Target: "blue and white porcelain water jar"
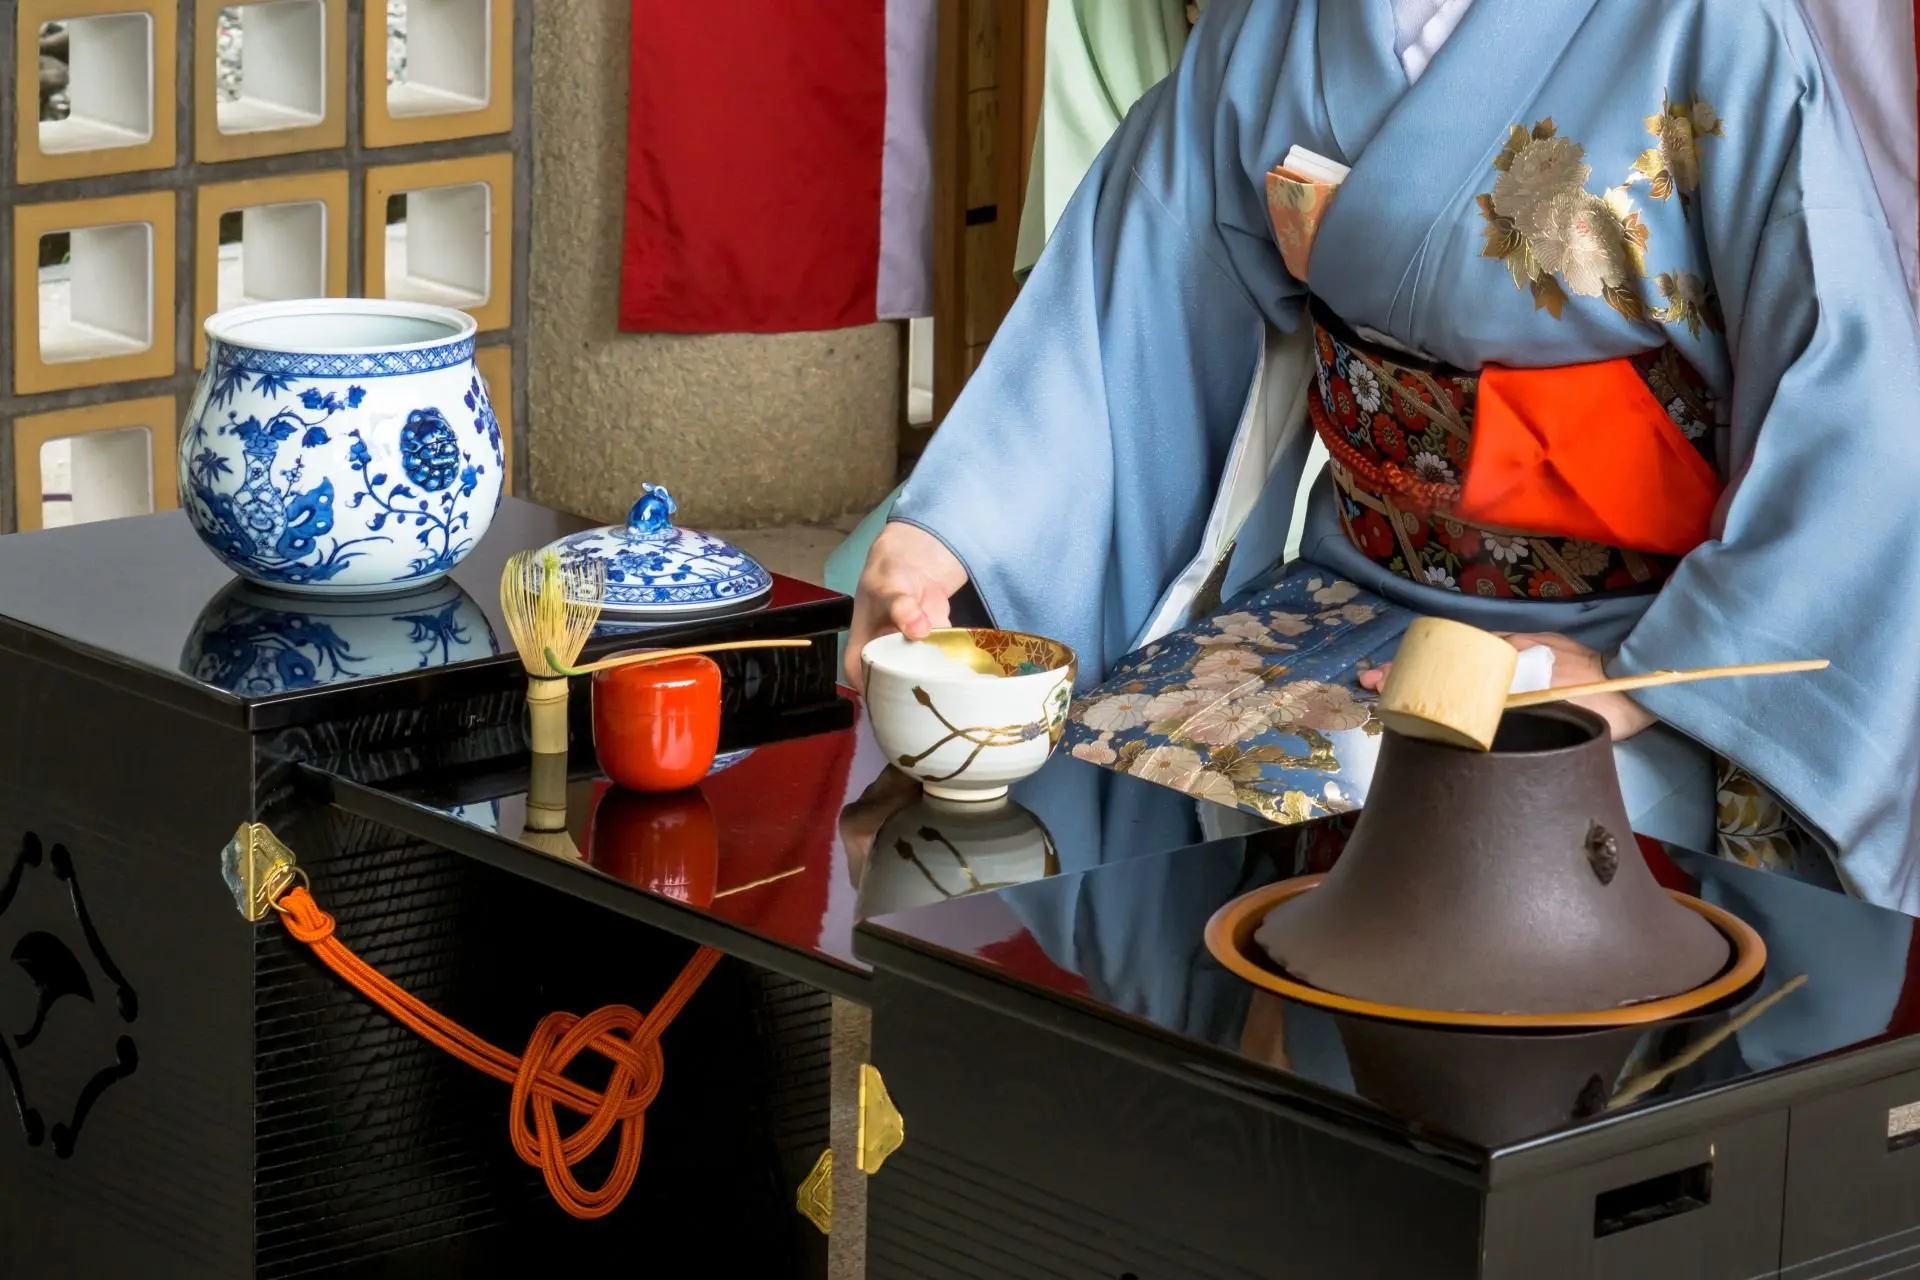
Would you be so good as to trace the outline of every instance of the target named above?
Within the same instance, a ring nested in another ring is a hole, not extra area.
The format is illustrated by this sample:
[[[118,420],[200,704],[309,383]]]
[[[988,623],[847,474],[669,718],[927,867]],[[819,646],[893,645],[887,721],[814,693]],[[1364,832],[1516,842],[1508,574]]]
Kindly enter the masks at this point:
[[[207,320],[208,361],[180,433],[180,503],[209,547],[242,578],[275,589],[306,594],[357,595],[403,592],[437,581],[462,560],[484,536],[500,501],[505,458],[499,425],[474,362],[476,323],[464,312],[424,304],[372,299],[316,299],[249,305],[220,313]]]

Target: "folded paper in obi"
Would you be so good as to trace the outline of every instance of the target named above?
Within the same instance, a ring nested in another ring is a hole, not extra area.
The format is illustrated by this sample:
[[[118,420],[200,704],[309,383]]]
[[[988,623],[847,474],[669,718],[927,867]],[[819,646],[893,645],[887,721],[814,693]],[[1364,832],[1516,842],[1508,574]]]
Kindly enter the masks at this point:
[[[1296,147],[1290,151],[1284,163],[1267,174],[1268,208],[1275,236],[1285,267],[1297,280],[1306,281],[1313,242],[1337,188],[1348,173],[1347,167]]]

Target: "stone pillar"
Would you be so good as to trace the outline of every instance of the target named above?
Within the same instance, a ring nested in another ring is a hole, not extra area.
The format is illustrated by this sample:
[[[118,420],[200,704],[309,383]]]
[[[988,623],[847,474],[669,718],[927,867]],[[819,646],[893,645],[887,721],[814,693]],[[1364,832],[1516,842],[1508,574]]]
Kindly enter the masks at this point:
[[[829,1280],[862,1280],[866,1273],[867,1203],[866,1177],[857,1168],[860,1066],[870,1060],[872,1016],[870,1009],[836,997],[832,1005],[833,1027],[831,1050],[832,1095],[830,1128],[834,1162],[832,1185],[833,1199],[833,1223],[829,1244]]]
[[[669,485],[680,504],[680,520],[694,527],[731,528],[825,520],[876,502],[895,483],[904,397],[904,325],[890,323],[821,333],[697,336],[619,333],[617,319],[625,184],[631,5],[610,0],[542,0],[534,9],[534,177],[532,209],[530,404],[525,443],[529,496],[542,503],[609,520],[624,515],[645,481]]]

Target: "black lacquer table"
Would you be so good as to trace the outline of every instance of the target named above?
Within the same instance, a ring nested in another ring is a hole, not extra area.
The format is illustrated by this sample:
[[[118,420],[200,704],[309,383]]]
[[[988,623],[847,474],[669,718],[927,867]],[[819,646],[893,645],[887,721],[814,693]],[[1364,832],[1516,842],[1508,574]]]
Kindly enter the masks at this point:
[[[817,1275],[825,1244],[794,1210],[793,1187],[827,1140],[827,993],[740,958],[725,963],[668,1033],[667,1052],[702,1064],[672,1075],[649,1117],[642,1182],[617,1215],[590,1225],[564,1218],[507,1145],[507,1089],[438,1053],[346,990],[274,924],[248,925],[221,880],[219,852],[242,822],[262,819],[294,848],[348,945],[426,1001],[514,1052],[545,1012],[655,1001],[703,932],[661,930],[385,822],[377,786],[402,777],[456,785],[525,763],[525,679],[497,606],[504,560],[588,523],[509,499],[480,545],[443,585],[385,600],[319,604],[244,590],[202,546],[179,512],[0,539],[0,1185],[0,1276],[62,1279],[525,1274],[526,1260],[633,1263],[636,1239],[673,1275],[685,1257],[740,1274]],[[745,615],[597,635],[588,656],[630,646],[764,635],[808,637],[809,648],[727,655],[723,740],[731,747],[848,724],[852,713],[835,688],[837,638],[849,615],[844,597],[781,578],[766,606]],[[590,708],[583,689],[572,705],[579,740]]]
[[[964,853],[935,842],[902,854],[884,825],[908,800],[834,680],[848,600],[781,578],[764,610],[643,631],[609,627],[586,652],[747,635],[807,636],[809,649],[724,655],[723,767],[690,795],[659,803],[611,789],[594,766],[584,686],[572,701],[574,752],[558,769],[569,831],[559,840],[527,836],[528,791],[555,768],[526,754],[524,677],[496,604],[505,557],[587,523],[509,499],[484,542],[444,585],[384,600],[318,604],[244,589],[206,552],[178,513],[0,540],[0,1026],[0,1277],[522,1276],[528,1266],[650,1263],[660,1275],[822,1275],[826,1242],[796,1208],[794,1193],[828,1143],[830,997],[867,1001],[872,975],[852,947],[859,915],[978,891]],[[261,819],[292,847],[348,946],[428,1003],[513,1051],[546,1012],[651,1003],[699,942],[729,955],[666,1035],[667,1084],[649,1112],[640,1183],[616,1215],[588,1225],[563,1217],[507,1144],[508,1091],[426,1045],[342,986],[274,923],[246,924],[221,880],[220,852],[239,823]],[[1016,875],[1040,875],[1191,843],[1205,836],[1192,800],[1062,758],[1021,788],[1008,812],[1023,815]],[[689,867],[685,843],[656,848],[662,805],[699,808],[713,845]]]
[[[771,971],[862,1003],[870,1000],[872,970],[855,952],[854,925],[867,915],[973,895],[984,884],[972,865],[983,857],[1018,867],[1021,878],[1081,869],[1192,844],[1206,837],[1197,802],[1157,785],[1091,768],[1062,754],[1014,790],[1009,805],[979,813],[954,805],[939,815],[908,811],[918,789],[889,768],[850,694],[843,691],[831,704],[784,716],[756,748],[740,749],[686,798],[643,797],[620,791],[603,777],[584,743],[567,767],[568,856],[554,856],[549,842],[527,834],[528,797],[535,767],[524,755],[486,768],[444,768],[371,784],[306,769],[306,787],[332,805],[620,915],[741,956]],[[657,834],[691,802],[714,823],[710,871],[686,871],[680,843]],[[919,818],[903,833],[890,820],[902,813]],[[1036,857],[1007,859],[1015,844],[1034,850]],[[692,891],[686,881],[703,877],[712,883]],[[1007,831],[1009,816],[1018,814],[1019,832]]]
[[[1327,823],[1215,842],[863,922],[855,952],[875,967],[873,1059],[906,1121],[906,1142],[870,1183],[870,1276],[1068,1278],[1387,1277],[1617,1278],[1891,1277],[1920,1269],[1920,947],[1914,919],[1714,858],[1656,849],[1649,856],[1662,880],[1732,910],[1761,930],[1771,951],[1767,977],[1733,1005],[1642,1031],[1563,1037],[1486,1037],[1338,1017],[1261,992],[1220,967],[1201,944],[1207,918],[1238,894],[1323,866],[1339,832]]]
[[[240,589],[174,514],[0,540],[0,1091],[0,1277],[510,1276],[591,1266],[665,1276],[820,1276],[825,1241],[795,1209],[795,1191],[828,1141],[830,997],[872,1005],[873,1063],[905,1118],[906,1140],[868,1180],[869,1275],[885,1278],[1443,1277],[1894,1276],[1920,1265],[1920,981],[1911,920],[1690,854],[1657,866],[1761,926],[1773,953],[1766,984],[1730,1008],[1607,1042],[1494,1044],[1348,1024],[1256,994],[1205,956],[1199,929],[1234,894],[1315,865],[1338,840],[1331,827],[1279,830],[1060,756],[995,811],[930,810],[887,766],[834,677],[847,600],[783,579],[764,611],[594,640],[588,651],[749,635],[804,635],[809,649],[727,656],[722,768],[681,797],[632,797],[599,776],[579,693],[570,758],[535,762],[525,753],[523,677],[494,602],[504,558],[585,523],[512,500],[449,588],[350,608],[282,602]],[[649,1112],[640,1180],[626,1205],[598,1224],[564,1218],[507,1146],[507,1090],[426,1045],[345,989],[277,927],[244,923],[219,878],[219,849],[251,817],[292,845],[347,944],[432,1005],[513,1051],[544,1013],[654,1001],[698,943],[729,956],[666,1035],[667,1084]],[[558,789],[566,831],[529,834],[529,793]]]

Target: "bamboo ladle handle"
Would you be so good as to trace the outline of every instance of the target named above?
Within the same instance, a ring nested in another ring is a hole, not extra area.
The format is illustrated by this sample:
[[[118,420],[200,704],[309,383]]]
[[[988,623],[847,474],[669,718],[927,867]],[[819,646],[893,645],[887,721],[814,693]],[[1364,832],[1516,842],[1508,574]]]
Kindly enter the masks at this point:
[[[1608,693],[1709,679],[1817,670],[1830,665],[1824,660],[1779,662],[1684,671],[1663,671],[1520,694],[1510,692],[1520,654],[1506,639],[1482,629],[1436,617],[1423,617],[1412,620],[1401,640],[1378,699],[1377,713],[1386,727],[1404,736],[1480,751],[1491,750],[1506,711]]]
[[[1622,1084],[1608,1103],[1609,1110],[1625,1106],[1657,1088],[1669,1078],[1698,1061],[1727,1039],[1742,1030],[1775,1005],[1807,983],[1808,975],[1800,974],[1789,980],[1774,992],[1687,1049],[1670,1061]]]
[[[547,660],[557,674],[570,677],[586,675],[616,667],[656,662],[677,658],[720,652],[747,650],[809,648],[813,642],[807,639],[789,638],[727,642],[672,649],[654,650],[618,655],[577,667],[564,665],[550,647],[546,653]]]
[[[1507,709],[1525,708],[1559,701],[1669,685],[1724,678],[1777,675],[1822,670],[1831,665],[1827,659],[1774,662],[1683,670],[1656,671],[1580,685],[1566,686],[1510,695],[1504,704]]]

